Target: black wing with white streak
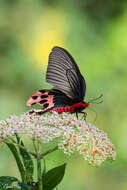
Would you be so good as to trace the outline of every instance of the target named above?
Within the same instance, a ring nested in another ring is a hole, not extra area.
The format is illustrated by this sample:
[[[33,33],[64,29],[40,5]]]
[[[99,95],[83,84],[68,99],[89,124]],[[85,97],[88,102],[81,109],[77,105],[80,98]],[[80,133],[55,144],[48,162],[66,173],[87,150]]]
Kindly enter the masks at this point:
[[[72,99],[82,100],[83,101],[85,95],[86,87],[85,81],[82,75],[81,74],[79,69],[76,63],[72,57],[65,49],[58,47],[54,47],[52,50],[52,51],[49,56],[49,60],[48,65],[46,76],[46,81],[54,86],[54,88],[59,90],[66,94],[66,95]]]

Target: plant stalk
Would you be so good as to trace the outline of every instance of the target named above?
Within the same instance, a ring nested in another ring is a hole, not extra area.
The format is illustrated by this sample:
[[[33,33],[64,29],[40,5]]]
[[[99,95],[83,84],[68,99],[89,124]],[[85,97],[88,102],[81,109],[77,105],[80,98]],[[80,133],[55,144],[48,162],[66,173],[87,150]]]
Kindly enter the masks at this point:
[[[41,153],[40,157],[41,155],[41,159],[42,158],[48,154],[53,152],[54,151],[58,149],[58,146],[53,147],[55,148],[50,149],[47,151],[43,153]]]
[[[39,154],[38,153],[37,160],[37,170],[38,184],[38,190],[43,190],[42,176],[41,163],[41,158]]]

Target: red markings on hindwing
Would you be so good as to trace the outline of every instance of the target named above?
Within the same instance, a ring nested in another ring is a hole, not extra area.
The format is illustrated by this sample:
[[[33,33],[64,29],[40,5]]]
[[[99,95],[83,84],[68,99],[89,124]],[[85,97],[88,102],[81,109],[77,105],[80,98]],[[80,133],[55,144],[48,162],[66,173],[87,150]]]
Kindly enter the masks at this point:
[[[36,92],[31,95],[31,96],[26,103],[27,106],[31,106],[37,104],[41,106],[43,106],[43,108],[41,109],[34,109],[33,112],[39,113],[44,112],[50,109],[54,106],[53,99],[54,95],[48,95],[49,91],[50,90],[40,90]]]
[[[56,95],[54,94],[49,90],[40,90],[36,92],[31,95],[31,96],[26,103],[27,106],[31,106],[37,104],[43,107],[40,109],[34,109],[30,112],[32,113],[34,112],[40,114],[38,113],[42,113],[45,112],[49,110],[51,114],[54,111],[58,112],[56,113],[70,112],[72,113],[80,111],[90,106],[88,105],[90,104],[83,102],[78,102],[71,105],[67,105],[63,106],[53,103],[55,102],[54,99],[58,96],[54,96]]]

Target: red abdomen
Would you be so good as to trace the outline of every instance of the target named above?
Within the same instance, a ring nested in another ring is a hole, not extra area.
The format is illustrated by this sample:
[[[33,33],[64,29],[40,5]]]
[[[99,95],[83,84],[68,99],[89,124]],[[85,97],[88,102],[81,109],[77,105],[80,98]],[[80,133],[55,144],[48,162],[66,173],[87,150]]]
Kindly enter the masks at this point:
[[[49,111],[52,112],[52,110],[58,112],[58,113],[69,112],[73,113],[82,111],[84,109],[88,107],[90,105],[88,103],[80,102],[76,103],[71,105],[72,106],[69,106],[65,105],[67,106],[62,106],[54,108],[51,110]]]

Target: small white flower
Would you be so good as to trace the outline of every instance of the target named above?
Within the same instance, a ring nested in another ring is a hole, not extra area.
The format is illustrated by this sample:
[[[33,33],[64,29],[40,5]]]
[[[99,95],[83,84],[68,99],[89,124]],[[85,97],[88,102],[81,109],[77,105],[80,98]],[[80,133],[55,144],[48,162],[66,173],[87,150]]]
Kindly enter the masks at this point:
[[[93,165],[100,165],[103,161],[107,159],[111,159],[114,160],[116,156],[114,145],[112,144],[107,136],[103,131],[96,127],[91,125],[90,123],[86,123],[83,119],[82,121],[81,118],[77,119],[74,115],[70,114],[64,113],[60,115],[55,112],[54,114],[48,115],[43,115],[41,116],[33,114],[34,115],[29,115],[29,113],[25,113],[20,116],[19,117],[14,115],[9,117],[5,121],[1,120],[0,123],[0,142],[1,142],[6,138],[11,137],[15,137],[15,133],[22,137],[23,136],[30,137],[31,139],[35,138],[39,138],[42,143],[46,143],[56,138],[61,137],[58,144],[59,149],[63,150],[65,154],[69,154],[69,155],[75,151],[77,151],[82,155],[85,160],[88,160],[89,163]]]

